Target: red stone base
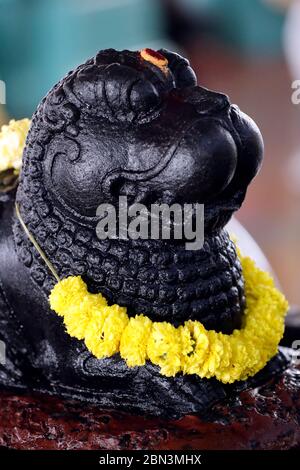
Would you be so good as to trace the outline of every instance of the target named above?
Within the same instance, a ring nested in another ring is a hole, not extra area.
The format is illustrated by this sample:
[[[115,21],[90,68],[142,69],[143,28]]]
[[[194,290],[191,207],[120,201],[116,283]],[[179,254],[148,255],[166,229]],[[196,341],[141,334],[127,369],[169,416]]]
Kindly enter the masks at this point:
[[[197,416],[188,416],[176,421],[171,421],[133,416],[125,413],[100,410],[97,406],[45,396],[18,396],[2,392],[0,396],[0,447],[18,449],[103,449],[107,450],[142,449],[209,450],[228,449],[283,449],[300,448],[300,370],[289,368],[279,380],[271,380],[268,384],[251,391],[243,392],[229,403],[215,406],[206,421]]]

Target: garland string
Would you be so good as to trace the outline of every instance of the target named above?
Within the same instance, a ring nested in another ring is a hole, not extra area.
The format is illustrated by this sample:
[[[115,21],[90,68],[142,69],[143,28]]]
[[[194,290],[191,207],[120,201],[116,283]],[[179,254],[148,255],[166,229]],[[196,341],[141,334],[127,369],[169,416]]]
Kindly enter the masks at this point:
[[[15,204],[16,215],[25,233],[47,266],[58,283],[59,281],[60,283],[60,279],[55,269],[50,261],[47,257],[43,250],[41,248],[36,240],[27,227],[20,213],[19,206],[17,202]]]

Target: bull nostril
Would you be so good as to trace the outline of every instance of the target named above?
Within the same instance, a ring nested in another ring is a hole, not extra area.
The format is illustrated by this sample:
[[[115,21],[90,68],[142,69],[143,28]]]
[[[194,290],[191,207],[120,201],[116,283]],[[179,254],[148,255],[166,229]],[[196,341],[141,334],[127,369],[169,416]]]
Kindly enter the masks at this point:
[[[197,112],[200,114],[204,114],[218,112],[228,109],[230,107],[230,103],[229,98],[225,95],[220,93],[212,92],[206,89],[202,89],[198,99],[196,103],[195,102]]]
[[[198,86],[185,90],[185,102],[190,104],[194,106],[198,114],[211,114],[216,112],[220,112],[229,108],[231,104],[229,99],[227,95],[209,90],[203,87]]]

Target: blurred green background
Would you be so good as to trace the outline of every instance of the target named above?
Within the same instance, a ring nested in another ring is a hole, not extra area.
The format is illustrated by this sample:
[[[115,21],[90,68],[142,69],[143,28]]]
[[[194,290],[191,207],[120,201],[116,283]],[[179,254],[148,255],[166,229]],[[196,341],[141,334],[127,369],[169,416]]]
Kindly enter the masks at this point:
[[[176,2],[153,0],[0,0],[0,78],[7,83],[7,107],[10,114],[17,117],[31,114],[41,98],[54,83],[67,72],[100,49],[111,47],[118,49],[129,48],[139,48],[145,46],[167,45],[171,42],[168,33],[169,25],[174,9],[179,8],[178,16],[190,23],[185,32],[183,23],[179,28],[179,34],[197,34],[205,23],[210,27],[205,31],[246,54],[278,54],[281,46],[281,30],[284,16],[259,0],[187,0]]]

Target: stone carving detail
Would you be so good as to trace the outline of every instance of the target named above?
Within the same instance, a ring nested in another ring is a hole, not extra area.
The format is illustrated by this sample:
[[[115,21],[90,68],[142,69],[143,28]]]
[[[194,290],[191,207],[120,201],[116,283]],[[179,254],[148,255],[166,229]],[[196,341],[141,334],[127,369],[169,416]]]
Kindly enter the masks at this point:
[[[240,325],[244,302],[241,269],[233,246],[223,228],[231,215],[241,204],[248,184],[258,169],[261,159],[262,147],[259,133],[254,124],[236,108],[230,106],[227,96],[197,87],[194,73],[185,59],[167,51],[161,51],[168,57],[170,70],[167,76],[157,67],[143,63],[137,53],[108,50],[100,53],[63,79],[45,98],[35,114],[24,156],[24,165],[18,197],[24,219],[61,276],[76,274],[84,276],[92,290],[100,290],[113,302],[128,306],[132,314],[143,312],[158,320],[172,320],[175,324],[190,318],[201,320],[206,326],[229,332]],[[128,195],[134,202],[139,195],[142,203],[188,201],[205,203],[206,241],[203,250],[192,254],[185,251],[183,244],[164,243],[160,241],[98,241],[95,232],[96,207],[102,202],[110,202],[120,195]],[[14,231],[20,257],[31,270],[31,276],[48,293],[53,283],[45,268],[16,224]],[[215,143],[206,149],[212,133]],[[190,164],[191,168],[185,168],[184,159]]]

